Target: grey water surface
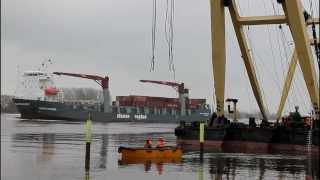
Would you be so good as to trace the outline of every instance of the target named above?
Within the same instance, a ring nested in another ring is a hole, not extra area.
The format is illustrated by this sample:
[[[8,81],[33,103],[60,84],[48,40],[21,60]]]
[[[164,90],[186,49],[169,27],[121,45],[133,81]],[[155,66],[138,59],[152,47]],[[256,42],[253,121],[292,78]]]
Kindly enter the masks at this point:
[[[98,180],[104,180],[108,179],[113,180],[147,180],[151,179],[176,180],[197,180],[212,179],[217,180],[221,179],[240,180],[273,179],[277,180],[294,179],[319,179],[319,155],[308,156],[303,154],[301,155],[274,153],[276,154],[257,154],[213,152],[205,153],[203,161],[199,161],[199,152],[188,152],[183,155],[181,162],[172,163],[144,164],[145,163],[132,164],[120,163],[121,156],[118,152],[118,146],[143,146],[144,142],[147,137],[151,137],[155,140],[160,136],[164,137],[169,145],[174,145],[176,140],[174,134],[175,124],[116,123],[93,123],[93,138],[91,148],[91,157],[89,174],[85,174],[85,155],[84,124],[75,122],[39,120],[23,120],[18,118],[19,114],[1,114],[1,179],[6,180],[58,180],[62,179],[73,180],[85,179]]]

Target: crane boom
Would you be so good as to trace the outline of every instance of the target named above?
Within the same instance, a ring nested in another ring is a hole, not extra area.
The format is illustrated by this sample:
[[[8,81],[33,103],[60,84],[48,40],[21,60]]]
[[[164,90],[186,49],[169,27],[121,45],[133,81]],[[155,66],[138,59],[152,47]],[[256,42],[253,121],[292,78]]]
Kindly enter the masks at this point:
[[[102,87],[104,100],[103,104],[104,112],[108,113],[111,112],[111,98],[109,88],[109,77],[107,76],[103,77],[95,75],[82,74],[74,73],[57,72],[53,72],[53,74],[58,75],[63,75],[67,76],[83,78],[88,79],[94,80],[96,82]]]
[[[102,88],[103,89],[108,89],[109,85],[109,77],[106,76],[104,77],[99,76],[95,75],[82,74],[74,73],[57,72],[53,72],[53,74],[59,75],[63,75],[67,76],[83,78],[88,79],[95,80]]]
[[[176,90],[180,93],[184,93],[185,92],[184,83],[179,83],[166,81],[162,81],[146,80],[140,80],[140,82],[147,83],[151,83],[165,85],[170,86],[176,88],[178,89]]]
[[[179,95],[179,99],[181,111],[181,115],[183,116],[186,115],[188,107],[189,101],[188,94],[189,90],[184,87],[184,83],[179,83],[166,81],[162,81],[146,80],[140,80],[140,82],[147,83],[152,83],[157,84],[170,86],[174,88],[178,91]]]

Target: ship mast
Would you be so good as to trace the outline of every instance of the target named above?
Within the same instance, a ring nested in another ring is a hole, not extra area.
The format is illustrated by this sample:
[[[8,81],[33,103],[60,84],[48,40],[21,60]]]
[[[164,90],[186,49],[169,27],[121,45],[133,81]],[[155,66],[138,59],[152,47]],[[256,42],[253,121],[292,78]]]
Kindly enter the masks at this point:
[[[300,0],[277,0],[282,6],[285,13],[284,15],[267,16],[259,16],[241,17],[238,12],[235,0],[210,0],[211,14],[211,25],[212,47],[212,59],[214,82],[216,102],[217,102],[217,116],[224,116],[225,71],[226,57],[225,34],[225,6],[229,9],[233,25],[246,69],[254,95],[258,105],[264,121],[268,119],[264,102],[263,102],[261,90],[253,64],[253,59],[249,51],[249,46],[244,32],[243,27],[249,25],[287,24],[289,26],[295,46],[295,50],[292,56],[291,64],[289,69],[281,99],[278,113],[282,111],[284,103],[291,85],[292,78],[295,67],[295,58],[299,62],[308,91],[310,99],[313,105],[313,108],[317,116],[319,116],[319,86],[317,82],[315,67],[310,44],[310,39],[305,26],[311,25],[313,23],[319,24],[319,19],[311,19],[307,21],[304,18],[303,8]]]

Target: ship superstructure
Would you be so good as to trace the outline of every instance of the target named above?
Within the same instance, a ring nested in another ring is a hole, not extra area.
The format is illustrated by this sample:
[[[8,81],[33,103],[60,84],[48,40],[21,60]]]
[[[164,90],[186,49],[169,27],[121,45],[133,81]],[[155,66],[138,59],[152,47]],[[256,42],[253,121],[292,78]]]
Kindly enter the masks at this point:
[[[64,97],[63,92],[58,89],[55,85],[52,74],[42,71],[25,71],[22,75],[22,79],[20,83],[18,84],[17,89],[17,97],[20,97],[26,99],[34,100],[53,101],[62,101]]]

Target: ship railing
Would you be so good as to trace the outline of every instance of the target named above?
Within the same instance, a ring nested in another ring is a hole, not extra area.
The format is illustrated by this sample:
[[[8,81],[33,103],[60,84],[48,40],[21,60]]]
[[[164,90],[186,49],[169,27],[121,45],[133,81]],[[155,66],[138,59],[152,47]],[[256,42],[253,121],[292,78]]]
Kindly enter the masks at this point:
[[[65,99],[62,101],[66,103],[81,104],[103,104],[101,102],[93,100],[80,100],[76,99],[78,100],[69,99]]]

